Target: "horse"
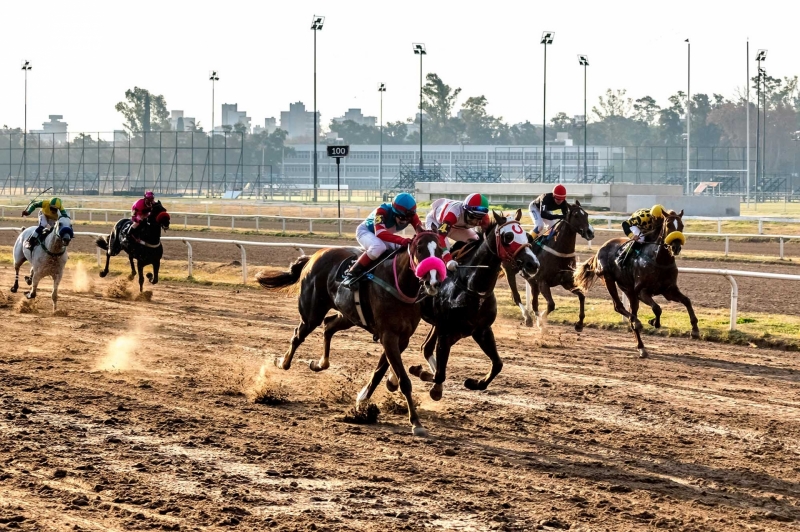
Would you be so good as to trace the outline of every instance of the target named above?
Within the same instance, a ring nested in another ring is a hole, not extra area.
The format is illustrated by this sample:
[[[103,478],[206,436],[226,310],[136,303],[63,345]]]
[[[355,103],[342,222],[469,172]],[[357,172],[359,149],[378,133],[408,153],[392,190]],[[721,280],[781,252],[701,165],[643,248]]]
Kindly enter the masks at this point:
[[[160,240],[161,236],[161,230],[169,230],[170,216],[159,200],[153,204],[152,209],[148,217],[139,227],[140,242],[137,242],[129,233],[124,240],[120,237],[128,231],[133,222],[129,219],[120,219],[108,237],[98,237],[95,242],[99,248],[106,251],[106,260],[105,267],[99,274],[102,279],[108,274],[110,257],[118,255],[123,249],[128,255],[131,268],[130,280],[138,274],[140,292],[143,292],[144,276],[144,266],[152,265],[153,272],[145,275],[151,284],[157,284],[161,258],[163,254],[163,248]],[[133,266],[136,259],[136,267]]]
[[[560,286],[576,295],[579,300],[579,319],[575,326],[575,330],[580,333],[583,329],[585,294],[576,288],[573,278],[573,273],[576,267],[575,248],[577,234],[590,242],[594,237],[594,231],[586,212],[577,200],[575,204],[569,205],[565,218],[553,226],[548,237],[535,240],[531,238],[533,250],[540,262],[540,267],[534,277],[524,278],[532,290],[533,310],[540,330],[546,326],[548,314],[555,310],[555,304],[550,289],[555,286]],[[520,271],[512,265],[504,265],[503,268],[509,283],[514,303],[521,309],[525,325],[529,327],[533,325],[532,317],[521,300],[516,282],[516,275]],[[547,302],[547,309],[540,314],[538,310],[538,298],[540,291]]]
[[[507,218],[493,211],[494,220],[478,240],[465,246],[459,259],[460,266],[454,274],[449,276],[436,296],[422,302],[422,318],[433,326],[422,344],[422,351],[431,371],[424,370],[419,364],[408,369],[411,373],[426,382],[435,383],[430,392],[431,398],[438,401],[442,395],[443,383],[446,379],[446,369],[451,349],[460,339],[471,336],[491,361],[491,370],[481,379],[468,378],[464,383],[465,387],[472,390],[485,390],[502,369],[503,363],[498,353],[492,327],[497,315],[497,303],[494,290],[502,265],[514,266],[528,276],[534,276],[539,266],[539,261],[531,250],[527,236],[519,221],[522,213],[518,210],[515,216]],[[391,379],[388,383],[390,390],[394,383]]]
[[[412,386],[403,366],[401,355],[406,348],[421,319],[420,306],[417,302],[421,288],[428,297],[436,294],[446,273],[437,234],[433,232],[425,231],[416,234],[410,245],[387,253],[381,261],[349,288],[341,286],[343,272],[361,252],[356,248],[329,248],[320,250],[312,256],[302,256],[292,263],[288,272],[273,274],[261,272],[255,276],[263,288],[274,290],[299,286],[298,308],[301,320],[292,337],[288,351],[275,362],[278,367],[288,370],[297,349],[311,332],[323,324],[324,342],[322,358],[309,364],[311,370],[318,371],[329,368],[330,341],[335,333],[357,325],[373,334],[373,338],[381,342],[383,351],[371,381],[357,396],[357,405],[365,402],[372,394],[366,392],[380,381],[389,366],[397,377],[408,406],[409,418],[415,436],[427,436],[427,431],[421,423],[411,396]],[[327,317],[330,309],[335,309],[337,313]]]
[[[24,230],[17,238],[13,250],[15,273],[15,280],[10,292],[16,293],[19,286],[19,269],[26,260],[31,263],[31,271],[29,276],[25,276],[25,281],[32,288],[25,295],[28,300],[36,297],[37,287],[42,278],[49,276],[53,279],[53,288],[51,296],[53,304],[53,312],[57,311],[58,289],[68,257],[67,248],[74,234],[70,217],[61,216],[54,225],[53,229],[45,237],[39,236],[37,244],[28,249],[24,248],[24,244],[35,231],[37,227],[30,227]]]
[[[675,259],[685,242],[682,219],[684,211],[665,211],[664,217],[657,221],[655,229],[646,236],[644,243],[636,244],[625,238],[617,238],[607,241],[594,256],[581,265],[574,274],[575,284],[585,294],[598,279],[603,281],[613,301],[615,311],[629,319],[630,328],[635,336],[640,358],[649,356],[641,338],[642,325],[637,316],[640,301],[650,306],[656,316],[648,322],[655,328],[660,328],[661,309],[652,298],[660,294],[668,300],[682,303],[686,308],[690,318],[692,338],[699,338],[698,321],[689,298],[681,292],[677,285],[678,270]],[[617,285],[630,301],[630,313],[626,310],[619,297]],[[628,246],[634,246],[632,256],[620,263],[616,258],[622,253],[629,254]]]

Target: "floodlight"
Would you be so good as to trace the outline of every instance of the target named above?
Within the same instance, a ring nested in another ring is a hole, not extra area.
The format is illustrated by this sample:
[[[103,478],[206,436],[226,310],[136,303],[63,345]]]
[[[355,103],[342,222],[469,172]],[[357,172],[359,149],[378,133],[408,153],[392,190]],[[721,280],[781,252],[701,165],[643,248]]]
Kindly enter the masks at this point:
[[[218,73],[218,71],[214,70],[213,70],[209,72],[209,80],[215,81],[219,80]]]
[[[21,68],[22,70],[27,71],[31,70],[32,68],[31,62],[27,60],[24,60]]]
[[[761,49],[757,51],[756,61],[765,61],[766,59],[767,50],[765,49]]]
[[[380,83],[378,87],[378,91],[381,92],[385,92],[386,90],[386,88],[385,83]]]
[[[324,22],[325,18],[324,16],[319,16],[315,15],[313,16],[311,29],[313,30],[317,30],[318,31],[323,29]]]
[[[414,53],[415,54],[422,55],[426,55],[426,51],[425,44],[423,43],[413,43],[412,45]]]
[[[541,41],[540,43],[545,45],[549,44],[553,44],[553,41],[555,33],[551,31],[545,31],[542,35]]]
[[[589,66],[589,63],[588,56],[583,54],[578,54],[579,60],[579,65],[582,66]]]

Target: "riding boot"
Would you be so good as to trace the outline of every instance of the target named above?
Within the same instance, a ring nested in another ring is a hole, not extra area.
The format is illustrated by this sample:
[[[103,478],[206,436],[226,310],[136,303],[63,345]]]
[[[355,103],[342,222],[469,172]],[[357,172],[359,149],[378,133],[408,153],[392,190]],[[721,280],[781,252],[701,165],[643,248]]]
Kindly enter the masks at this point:
[[[44,228],[40,226],[35,229],[35,231],[29,238],[25,243],[24,246],[27,249],[32,249],[38,242],[39,238],[42,233]]]
[[[365,252],[364,252],[345,274],[343,278],[342,285],[348,288],[354,289],[358,286],[353,284],[371,265],[372,261]]]

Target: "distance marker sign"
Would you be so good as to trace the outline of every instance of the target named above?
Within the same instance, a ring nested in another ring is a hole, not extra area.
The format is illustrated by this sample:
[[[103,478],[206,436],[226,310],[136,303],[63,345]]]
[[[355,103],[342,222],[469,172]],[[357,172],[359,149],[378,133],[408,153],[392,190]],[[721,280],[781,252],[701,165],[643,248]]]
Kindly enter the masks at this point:
[[[327,148],[327,156],[335,158],[340,158],[348,156],[349,152],[349,145],[337,145],[331,146],[330,144]]]

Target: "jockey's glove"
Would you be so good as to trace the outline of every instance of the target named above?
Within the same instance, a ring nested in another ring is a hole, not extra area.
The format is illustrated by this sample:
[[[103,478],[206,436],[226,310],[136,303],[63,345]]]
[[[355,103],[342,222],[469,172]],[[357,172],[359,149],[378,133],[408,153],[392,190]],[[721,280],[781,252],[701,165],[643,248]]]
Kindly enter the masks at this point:
[[[28,210],[23,210],[21,215],[24,217],[29,215],[30,214],[26,211]]]
[[[458,267],[458,263],[453,260],[451,260],[447,262],[446,267],[447,270],[452,272],[456,271]]]

